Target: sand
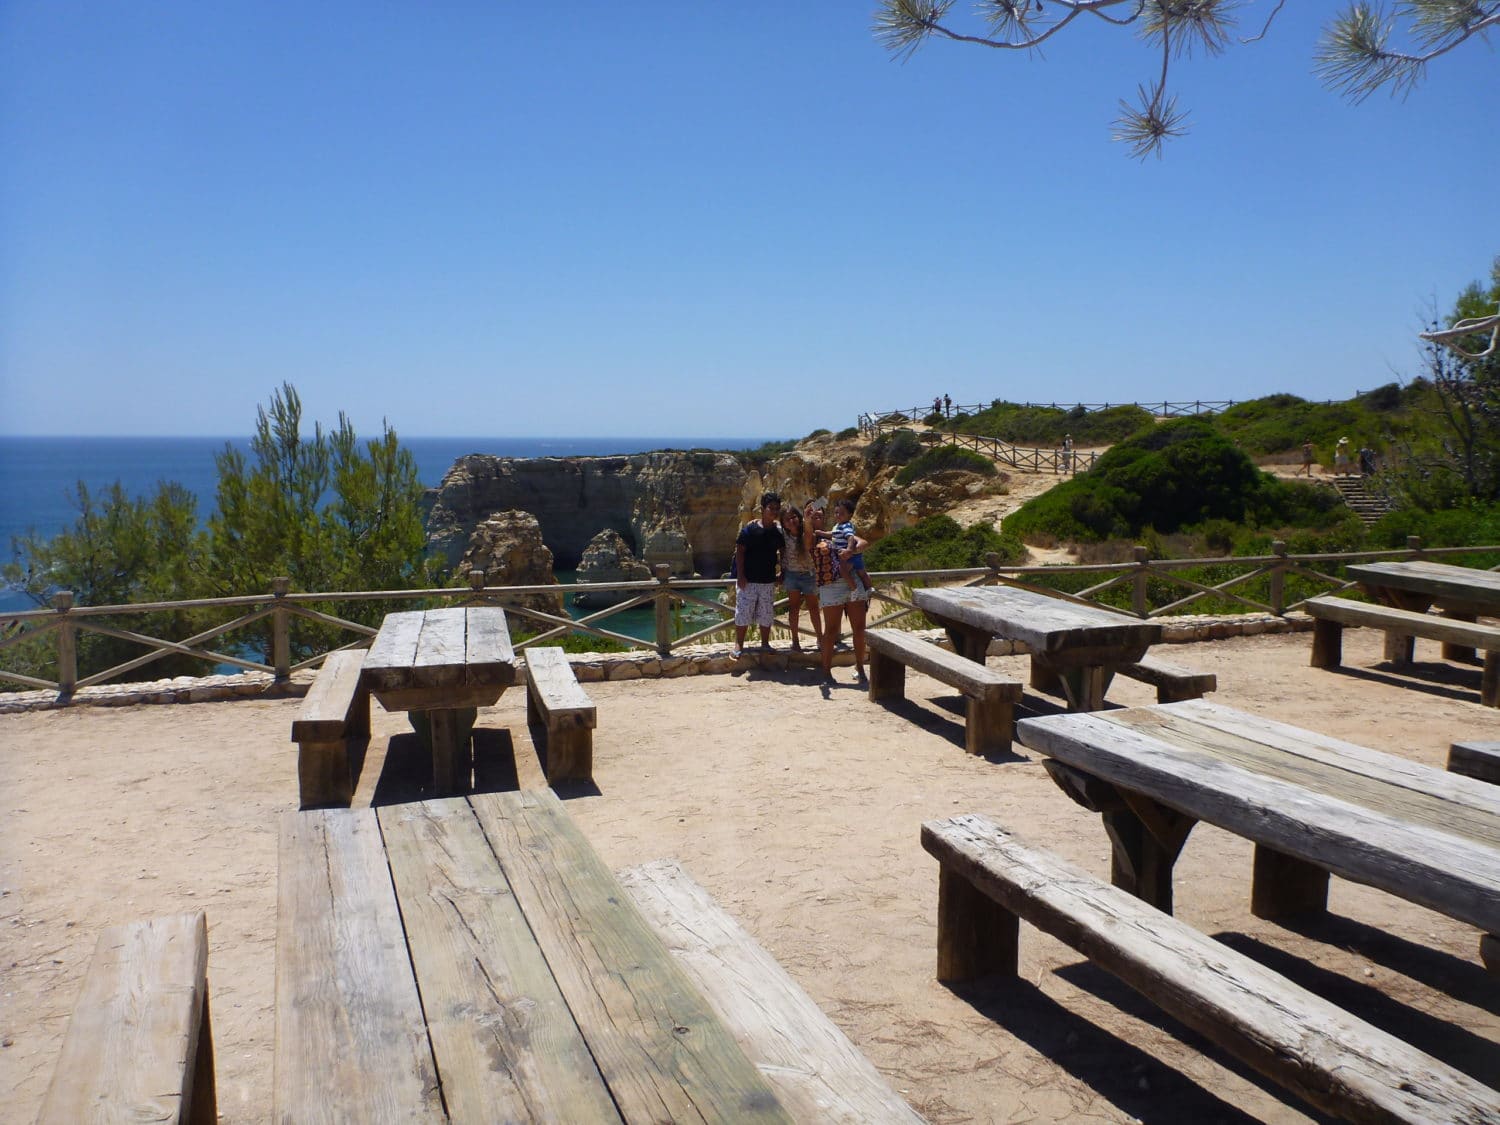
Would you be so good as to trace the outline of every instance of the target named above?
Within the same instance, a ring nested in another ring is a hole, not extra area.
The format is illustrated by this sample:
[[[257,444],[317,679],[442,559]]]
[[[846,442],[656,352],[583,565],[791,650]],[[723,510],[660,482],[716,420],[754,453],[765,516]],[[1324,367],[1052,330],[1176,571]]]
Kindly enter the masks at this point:
[[[962,700],[940,684],[913,673],[905,705],[873,706],[842,668],[831,688],[800,672],[589,684],[601,716],[596,741],[596,794],[570,796],[566,807],[611,867],[675,856],[788,970],[922,1114],[935,1122],[1307,1120],[1305,1108],[1226,1058],[1066,947],[1023,926],[1021,984],[953,991],[934,982],[936,866],[917,843],[921,821],[978,810],[1105,877],[1109,854],[1102,826],[1055,788],[1031,752],[992,762],[962,753]],[[206,910],[220,1113],[228,1123],[268,1120],[273,1060],[277,818],[296,805],[295,750],[287,738],[298,700],[95,708],[0,716],[4,825],[0,846],[1,963],[0,1078],[5,1120],[32,1120],[42,1100],[81,980],[101,927],[158,914]],[[1248,910],[1250,845],[1199,825],[1177,866],[1177,915],[1400,1036],[1493,1084],[1500,1073],[1500,984],[1478,965],[1476,931],[1381,893],[1334,879],[1329,919],[1295,930],[1252,918]],[[1500,739],[1500,713],[1477,704],[1478,669],[1421,663],[1410,677],[1380,666],[1380,636],[1351,630],[1343,673],[1310,670],[1307,635],[1250,637],[1172,648],[1169,659],[1218,672],[1220,701],[1440,767],[1454,738]],[[375,709],[375,735],[355,800],[359,806],[421,796],[421,759],[405,718]],[[479,715],[487,783],[542,785],[519,688]],[[1150,703],[1150,689],[1125,681],[1110,690],[1114,702]],[[1024,678],[1022,658],[992,658],[991,665]],[[1053,701],[1027,692],[1028,709],[1056,710]]]

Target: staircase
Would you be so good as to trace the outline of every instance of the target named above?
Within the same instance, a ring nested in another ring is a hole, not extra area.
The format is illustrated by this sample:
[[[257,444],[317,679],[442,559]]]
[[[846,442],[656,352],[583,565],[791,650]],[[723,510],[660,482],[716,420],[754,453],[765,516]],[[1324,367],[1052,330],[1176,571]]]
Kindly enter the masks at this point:
[[[1340,494],[1346,506],[1353,510],[1366,526],[1370,525],[1392,510],[1394,506],[1388,496],[1371,492],[1366,486],[1366,479],[1358,476],[1336,476],[1329,480]]]

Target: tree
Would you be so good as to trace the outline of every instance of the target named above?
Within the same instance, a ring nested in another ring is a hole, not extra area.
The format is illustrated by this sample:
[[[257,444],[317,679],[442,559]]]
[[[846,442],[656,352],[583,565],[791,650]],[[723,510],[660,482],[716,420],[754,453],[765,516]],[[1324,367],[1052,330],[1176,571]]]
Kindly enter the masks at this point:
[[[879,0],[874,27],[875,36],[896,56],[906,57],[933,36],[1003,50],[1033,51],[1080,18],[1087,15],[1119,27],[1133,27],[1160,56],[1159,74],[1139,87],[1135,104],[1122,99],[1113,137],[1127,144],[1136,157],[1159,153],[1164,141],[1187,132],[1186,114],[1166,89],[1171,61],[1200,49],[1211,55],[1221,53],[1234,41],[1247,45],[1265,36],[1287,0],[1275,0],[1257,35],[1239,39],[1234,11],[1243,0],[1044,0],[980,0],[977,7],[987,30],[979,34],[963,33],[946,22],[955,0]],[[1356,0],[1324,26],[1314,68],[1327,85],[1358,103],[1382,87],[1403,95],[1420,83],[1428,62],[1500,25],[1500,0],[1398,0],[1392,17],[1378,4]],[[1398,31],[1410,50],[1396,46],[1392,35]]]

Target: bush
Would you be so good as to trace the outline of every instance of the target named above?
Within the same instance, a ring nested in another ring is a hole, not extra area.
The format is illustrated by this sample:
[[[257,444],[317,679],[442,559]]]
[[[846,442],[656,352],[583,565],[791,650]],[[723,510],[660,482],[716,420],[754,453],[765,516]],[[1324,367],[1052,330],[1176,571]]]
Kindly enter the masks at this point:
[[[847,440],[855,438],[859,436],[859,431],[858,427],[852,426],[843,429],[838,432],[836,436],[837,440]]]
[[[993,437],[1018,444],[1040,446],[1055,446],[1061,443],[1065,435],[1071,435],[1076,445],[1096,445],[1113,444],[1154,424],[1154,415],[1138,406],[1124,405],[1091,412],[1077,406],[1068,410],[1056,407],[1028,406],[997,400],[986,409],[970,417],[954,418],[954,426],[961,432]]]
[[[939,427],[943,425],[946,420],[945,415],[941,412],[932,412],[923,419],[924,424],[930,427]]]
[[[819,428],[810,432],[803,440],[809,440],[831,434],[830,430],[826,428]]]
[[[996,476],[995,466],[989,459],[974,451],[949,444],[930,449],[908,463],[896,476],[896,483],[903,486],[909,485],[918,480],[946,471],[967,471],[990,477]]]
[[[995,531],[991,523],[978,523],[965,530],[949,516],[936,514],[911,527],[892,533],[870,547],[865,554],[867,569],[884,571],[901,570],[962,569],[984,566],[987,553],[998,553],[1003,563],[1016,562],[1026,557],[1025,547],[1015,536]]]
[[[915,431],[903,428],[892,431],[882,432],[867,448],[865,454],[867,461],[873,465],[905,465],[922,453],[922,445]]]

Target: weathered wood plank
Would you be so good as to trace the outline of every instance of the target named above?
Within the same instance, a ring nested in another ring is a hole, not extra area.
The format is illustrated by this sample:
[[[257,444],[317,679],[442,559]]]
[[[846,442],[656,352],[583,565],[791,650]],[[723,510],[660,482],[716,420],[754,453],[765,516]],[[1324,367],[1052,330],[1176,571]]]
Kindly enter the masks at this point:
[[[1218,690],[1216,673],[1198,671],[1154,657],[1147,657],[1137,662],[1119,665],[1116,669],[1117,674],[1157,687],[1157,700],[1161,703],[1182,701],[1201,697],[1204,693]]]
[[[863,1125],[868,1122],[918,1122],[922,1119],[896,1094],[874,1066],[781,967],[676,861],[658,861],[620,872],[619,880],[676,960],[690,975],[795,1120]]]
[[[366,809],[287,813],[281,818],[279,854],[273,1118],[280,1122],[428,1122],[441,1119],[443,1104],[375,812]]]
[[[1496,1122],[1500,1094],[1437,1059],[1360,1020],[1261,965],[1042,850],[1029,847],[982,817],[968,815],[922,825],[922,845],[947,869],[965,879],[1004,908],[1077,949],[1188,1026],[1316,1106],[1355,1122]]]
[[[300,706],[298,716],[292,721],[292,741],[326,741],[346,737],[352,719],[358,729],[356,733],[368,733],[368,694],[361,688],[361,677],[366,653],[362,650],[343,650],[329,654]],[[359,708],[363,699],[363,724],[361,728]]]
[[[446,688],[466,683],[467,629],[467,609],[459,607],[425,611],[407,686],[413,688]]]
[[[790,1119],[767,1084],[573,824],[551,791],[473,795],[470,801],[623,1116],[628,1120],[783,1121]]]
[[[468,607],[465,662],[467,682],[474,684],[507,686],[515,682],[516,656],[508,630],[508,624],[503,610],[496,607],[476,607]]]
[[[1332,620],[1347,626],[1379,628],[1405,636],[1419,636],[1447,643],[1491,650],[1500,648],[1500,629],[1439,615],[1415,612],[1385,605],[1374,605],[1331,596],[1309,599],[1305,604],[1305,611],[1314,618]]]
[[[1500,741],[1492,742],[1453,742],[1450,746],[1446,767],[1449,772],[1489,783],[1500,784]]]
[[[364,668],[365,680],[376,693],[384,690],[400,688],[407,685],[422,628],[423,613],[419,610],[387,614],[366,656]]]
[[[540,722],[547,728],[546,771],[549,784],[565,780],[592,780],[593,732],[597,724],[597,709],[576,678],[564,650],[556,647],[528,648],[525,669],[527,688],[528,722]]]
[[[101,932],[38,1121],[40,1125],[74,1125],[79,1122],[179,1122],[209,1125],[217,1120],[207,985],[207,932],[203,912],[110,927]]]
[[[1211,752],[1174,746],[1148,729],[1133,729],[1131,720],[1143,712],[1168,714],[1212,705],[1199,701],[1120,711],[1029,718],[1017,724],[1019,739],[1027,746],[1174,809],[1348,878],[1404,897],[1492,933],[1500,931],[1500,848],[1334,797],[1314,793],[1294,783],[1231,764]],[[1221,734],[1205,728],[1203,738],[1207,746],[1223,741]],[[1431,770],[1446,785],[1465,780]],[[1487,787],[1469,781],[1476,794]]]
[[[1022,685],[996,671],[900,630],[872,629],[865,634],[869,650],[892,658],[950,686],[957,688],[975,699],[1019,701],[1022,695]]]
[[[618,1122],[621,1118],[470,806],[462,797],[381,808],[379,817],[449,1116],[456,1121]]]
[[[1085,606],[1014,587],[992,586],[984,587],[943,587],[914,590],[912,601],[925,612],[941,620],[956,622],[968,628],[986,630],[992,635],[1025,642],[1035,653],[1048,653],[1068,648],[1092,646],[1139,646],[1141,651],[1160,640],[1161,626],[1122,615],[1101,607]]]
[[[1350,578],[1376,590],[1385,589],[1410,592],[1462,609],[1467,608],[1492,614],[1500,613],[1500,572],[1489,571],[1423,560],[1412,560],[1403,562],[1376,562],[1350,565],[1346,570]]]

